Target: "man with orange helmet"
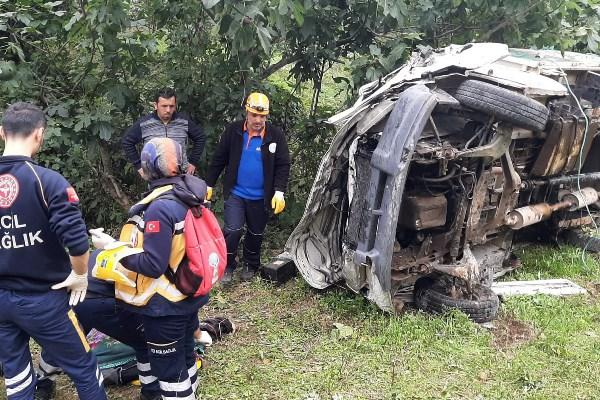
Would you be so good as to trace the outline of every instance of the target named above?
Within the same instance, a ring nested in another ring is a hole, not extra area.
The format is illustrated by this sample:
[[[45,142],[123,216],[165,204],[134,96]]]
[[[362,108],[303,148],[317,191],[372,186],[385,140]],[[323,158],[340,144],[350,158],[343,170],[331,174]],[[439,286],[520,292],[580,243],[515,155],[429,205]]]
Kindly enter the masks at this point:
[[[221,172],[225,169],[223,184],[223,196],[225,200],[224,215],[224,234],[228,251],[227,268],[221,282],[225,285],[232,284],[233,272],[237,266],[236,255],[245,224],[246,228],[243,249],[243,268],[241,274],[241,280],[251,280],[260,266],[260,252],[264,231],[268,217],[268,209],[272,209],[276,215],[285,209],[284,193],[288,183],[290,164],[289,151],[285,136],[281,130],[267,122],[269,111],[269,101],[266,95],[254,92],[250,94],[245,101],[246,119],[231,123],[225,130],[220,139],[207,172],[206,181],[208,186],[207,199],[212,198],[212,190]]]

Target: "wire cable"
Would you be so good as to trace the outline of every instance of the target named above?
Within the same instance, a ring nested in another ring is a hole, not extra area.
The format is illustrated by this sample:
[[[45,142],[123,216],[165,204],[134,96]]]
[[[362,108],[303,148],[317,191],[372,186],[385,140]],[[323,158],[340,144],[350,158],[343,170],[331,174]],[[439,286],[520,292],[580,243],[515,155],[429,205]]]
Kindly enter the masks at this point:
[[[568,91],[576,103],[585,121],[585,127],[583,139],[579,153],[578,159],[577,182],[577,190],[581,190],[581,185],[580,183],[583,158],[583,153],[587,139],[589,128],[589,120],[583,109],[583,108],[579,100],[575,95],[568,81],[568,77],[562,67],[555,62],[551,61],[558,69],[561,73],[562,77],[564,77],[566,86]],[[600,233],[600,230],[587,204],[585,206],[587,212],[591,219],[595,229],[596,234]],[[588,247],[592,240],[591,237],[584,246],[581,256],[582,262],[587,269],[588,267],[584,257]]]

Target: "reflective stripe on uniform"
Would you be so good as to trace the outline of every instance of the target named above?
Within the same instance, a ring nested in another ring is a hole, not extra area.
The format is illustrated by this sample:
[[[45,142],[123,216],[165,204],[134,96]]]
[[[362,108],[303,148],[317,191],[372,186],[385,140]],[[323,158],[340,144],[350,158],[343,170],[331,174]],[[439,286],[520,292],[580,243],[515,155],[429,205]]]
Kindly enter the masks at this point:
[[[31,370],[31,364],[27,364],[26,368],[21,372],[12,378],[8,378],[8,376],[5,380],[5,385],[7,386],[14,385],[22,381],[30,374]]]
[[[137,362],[137,365],[138,371],[143,372],[147,372],[151,371],[151,367],[150,363],[143,363]]]
[[[99,368],[97,366],[96,371],[96,377],[98,381],[100,387],[102,387],[102,384],[104,380],[104,377]]]
[[[147,385],[157,381],[157,377],[153,376],[154,375],[145,376],[140,374],[139,376],[139,380],[142,385]]]
[[[150,363],[142,363],[138,362],[137,365],[138,372],[139,378],[141,384],[144,385],[150,384],[156,381],[157,381],[157,377],[153,375],[152,375]]]
[[[188,374],[190,378],[190,381],[192,385],[192,389],[195,394],[196,391],[198,386],[197,373],[198,370],[195,362],[193,366],[188,369]]]
[[[164,275],[156,279],[146,277],[140,274],[138,277],[136,289],[128,286],[115,283],[115,297],[129,304],[136,306],[142,306],[148,303],[151,297],[156,294],[160,294],[168,300],[174,302],[178,302],[188,297],[181,293]]]
[[[32,369],[31,363],[28,363],[24,370],[19,373],[15,376],[11,378],[5,377],[5,383],[7,396],[13,395],[31,386],[33,382],[33,378]]]
[[[184,228],[185,222],[186,221],[182,221],[175,223],[174,228],[175,233],[182,233]]]
[[[90,352],[90,348],[85,336],[80,326],[76,316],[73,310],[71,309],[70,309],[67,314],[76,331],[77,332],[86,352]]]
[[[159,381],[159,383],[161,390],[165,391],[174,392],[182,392],[191,389],[191,383],[189,379],[189,378],[181,382],[169,382]]]
[[[33,376],[31,375],[27,378],[28,379],[16,387],[12,388],[7,387],[6,390],[7,396],[10,396],[15,394],[31,386],[33,382]]]

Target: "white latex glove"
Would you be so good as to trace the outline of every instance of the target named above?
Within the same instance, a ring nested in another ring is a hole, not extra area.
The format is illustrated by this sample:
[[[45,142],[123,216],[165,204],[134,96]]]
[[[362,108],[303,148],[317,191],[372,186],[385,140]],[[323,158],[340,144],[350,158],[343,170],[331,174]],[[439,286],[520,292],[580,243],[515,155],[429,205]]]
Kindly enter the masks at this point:
[[[117,240],[112,237],[104,232],[104,228],[97,228],[95,229],[90,229],[89,231],[90,235],[91,233],[93,246],[97,249],[105,249],[107,245]]]
[[[87,289],[88,283],[88,277],[87,273],[80,275],[74,272],[76,271],[71,271],[70,275],[62,282],[54,285],[51,288],[55,290],[66,288],[71,293],[69,301],[69,306],[74,306],[84,301]]]
[[[200,330],[200,337],[198,338],[194,338],[195,343],[200,343],[206,346],[211,346],[213,342],[212,338],[208,332]]]

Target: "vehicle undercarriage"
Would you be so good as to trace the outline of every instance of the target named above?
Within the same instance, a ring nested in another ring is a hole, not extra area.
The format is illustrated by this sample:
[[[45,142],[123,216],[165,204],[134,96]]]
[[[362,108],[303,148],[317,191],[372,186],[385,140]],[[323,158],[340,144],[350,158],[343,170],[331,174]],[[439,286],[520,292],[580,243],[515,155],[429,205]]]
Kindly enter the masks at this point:
[[[493,279],[511,268],[510,252],[516,234],[533,233],[549,238],[593,223],[598,214],[598,194],[600,177],[600,141],[596,138],[600,119],[600,65],[597,59],[591,65],[561,64],[547,57],[546,69],[514,51],[491,61],[502,45],[486,44],[479,50],[486,52],[474,67],[468,57],[440,69],[431,66],[447,55],[461,56],[478,46],[447,49],[441,56],[421,54],[385,82],[365,88],[357,104],[334,121],[341,128],[322,164],[312,189],[320,194],[309,199],[304,217],[288,241],[285,249],[307,281],[314,287],[323,288],[343,280],[350,289],[364,294],[384,309],[397,311],[413,299],[419,308],[437,312],[458,307],[476,321],[484,322],[495,318],[499,301],[490,288]]]

